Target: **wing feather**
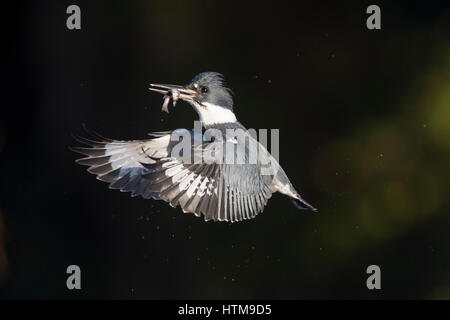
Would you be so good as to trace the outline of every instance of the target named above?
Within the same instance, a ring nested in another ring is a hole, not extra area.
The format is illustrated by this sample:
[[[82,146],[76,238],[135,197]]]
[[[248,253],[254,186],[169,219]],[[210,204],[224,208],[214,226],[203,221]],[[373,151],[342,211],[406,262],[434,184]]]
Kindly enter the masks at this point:
[[[70,148],[74,151],[86,156],[75,161],[81,165],[88,166],[88,172],[97,175],[97,179],[109,183],[110,189],[118,189],[123,192],[131,192],[131,196],[141,196],[146,199],[151,198],[164,200],[174,207],[180,205],[184,212],[191,212],[198,216],[203,215],[205,220],[224,221],[235,222],[253,218],[262,211],[272,193],[268,185],[260,181],[258,167],[253,165],[237,165],[213,163],[184,163],[182,159],[170,156],[172,132],[165,132],[149,134],[156,138],[144,140],[122,141],[105,138],[94,132],[87,129],[92,138],[74,137],[77,141],[86,146]],[[223,142],[208,142],[208,144]]]

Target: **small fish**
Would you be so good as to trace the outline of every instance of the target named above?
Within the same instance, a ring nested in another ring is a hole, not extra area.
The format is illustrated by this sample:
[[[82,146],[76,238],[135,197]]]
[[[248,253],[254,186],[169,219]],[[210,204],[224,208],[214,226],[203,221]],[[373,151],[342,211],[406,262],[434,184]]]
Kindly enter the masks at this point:
[[[169,113],[169,111],[168,106],[171,99],[172,99],[174,108],[176,105],[176,104],[180,97],[180,93],[178,90],[174,89],[170,89],[163,97],[164,102],[163,103],[162,107],[162,111]]]
[[[163,98],[164,101],[162,107],[162,111],[167,112],[165,113],[169,113],[168,106],[168,105],[170,101],[171,97],[167,95],[166,94]]]

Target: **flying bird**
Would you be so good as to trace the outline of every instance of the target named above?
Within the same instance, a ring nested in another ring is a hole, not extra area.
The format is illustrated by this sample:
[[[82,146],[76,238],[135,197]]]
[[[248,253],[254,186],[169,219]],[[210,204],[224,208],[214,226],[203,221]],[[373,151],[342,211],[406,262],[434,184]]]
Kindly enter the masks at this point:
[[[158,84],[151,84],[150,90],[163,94],[164,103],[161,110],[168,112],[169,101],[175,105],[179,99],[191,104],[199,116],[203,131],[212,130],[218,134],[210,139],[206,139],[192,130],[178,129],[173,131],[149,133],[150,139],[128,141],[108,139],[86,128],[91,137],[87,138],[75,136],[76,140],[86,146],[70,148],[74,151],[86,156],[75,161],[79,164],[89,166],[88,172],[97,175],[97,179],[109,183],[109,188],[131,193],[131,196],[141,196],[146,199],[164,200],[174,207],[179,205],[184,212],[190,212],[198,216],[203,216],[205,220],[236,222],[253,218],[263,210],[273,193],[279,192],[289,197],[298,209],[317,211],[314,207],[307,203],[294,188],[278,162],[248,131],[237,119],[233,109],[233,99],[230,91],[225,85],[223,76],[215,72],[204,72],[197,75],[185,86]],[[178,144],[180,135],[187,133],[192,134],[187,152],[174,153]],[[236,154],[231,155],[232,162],[226,160],[228,151],[241,150],[242,161],[236,161]],[[228,135],[229,131],[241,133],[245,139],[237,139]],[[210,157],[201,158],[207,151]]]

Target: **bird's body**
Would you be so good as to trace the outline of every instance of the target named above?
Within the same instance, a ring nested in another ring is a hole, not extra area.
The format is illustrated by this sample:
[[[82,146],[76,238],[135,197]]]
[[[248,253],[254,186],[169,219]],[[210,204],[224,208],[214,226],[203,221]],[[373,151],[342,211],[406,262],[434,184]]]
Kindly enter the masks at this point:
[[[89,146],[72,149],[87,156],[76,161],[80,164],[89,166],[89,172],[97,175],[98,179],[109,183],[111,189],[118,189],[125,192],[131,192],[132,196],[165,200],[175,207],[179,204],[184,212],[191,212],[198,216],[203,215],[205,220],[236,222],[254,217],[263,210],[272,194],[277,191],[290,197],[299,209],[316,210],[312,206],[305,202],[294,188],[278,163],[256,139],[237,120],[233,111],[233,104],[231,96],[222,84],[222,78],[219,74],[210,72],[197,75],[187,86],[153,85],[164,89],[152,89],[165,94],[165,100],[163,108],[167,109],[168,99],[172,98],[175,103],[179,98],[191,103],[199,115],[205,133],[184,129],[150,134],[153,138],[144,140],[122,141],[107,139],[92,132],[93,139],[77,137],[78,141]],[[183,147],[180,152],[180,137],[185,137]]]

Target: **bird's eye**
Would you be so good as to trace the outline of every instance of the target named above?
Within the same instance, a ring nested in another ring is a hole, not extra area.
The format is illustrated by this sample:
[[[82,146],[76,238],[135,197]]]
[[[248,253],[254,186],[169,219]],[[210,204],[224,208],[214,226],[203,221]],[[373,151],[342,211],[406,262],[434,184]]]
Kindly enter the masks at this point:
[[[205,87],[205,86],[201,88],[201,91],[204,93],[208,93],[209,89],[208,91],[208,87]]]

